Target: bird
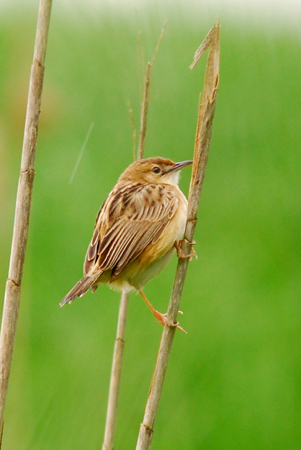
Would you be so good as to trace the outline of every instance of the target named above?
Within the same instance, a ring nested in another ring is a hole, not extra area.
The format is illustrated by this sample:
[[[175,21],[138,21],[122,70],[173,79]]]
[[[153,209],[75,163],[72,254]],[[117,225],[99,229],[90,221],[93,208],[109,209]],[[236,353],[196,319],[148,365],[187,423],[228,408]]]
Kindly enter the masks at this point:
[[[143,289],[147,283],[161,272],[171,259],[176,250],[178,257],[188,257],[180,250],[186,226],[188,201],[178,186],[180,170],[194,162],[190,160],[177,162],[161,157],[153,157],[134,161],[120,176],[117,183],[104,202],[99,211],[95,223],[93,235],[87,250],[84,262],[84,275],[60,302],[61,307],[68,303],[72,303],[76,297],[82,297],[90,288],[94,294],[99,285],[107,284],[111,288],[123,292],[138,291],[156,318],[161,324],[175,327],[183,331],[178,322],[169,321],[167,314],[163,314],[155,309],[144,294]]]

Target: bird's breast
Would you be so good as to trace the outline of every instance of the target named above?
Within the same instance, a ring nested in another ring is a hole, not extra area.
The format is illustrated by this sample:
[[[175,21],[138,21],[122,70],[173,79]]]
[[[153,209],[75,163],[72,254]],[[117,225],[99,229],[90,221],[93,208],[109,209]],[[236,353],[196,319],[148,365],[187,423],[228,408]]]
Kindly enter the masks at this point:
[[[184,235],[187,218],[187,201],[183,193],[179,189],[178,198],[179,202],[178,207],[174,215],[169,222],[164,231],[158,240],[154,243],[148,246],[142,253],[138,258],[140,262],[141,266],[146,266],[152,264],[156,260],[162,257],[171,250],[175,242],[181,240]]]

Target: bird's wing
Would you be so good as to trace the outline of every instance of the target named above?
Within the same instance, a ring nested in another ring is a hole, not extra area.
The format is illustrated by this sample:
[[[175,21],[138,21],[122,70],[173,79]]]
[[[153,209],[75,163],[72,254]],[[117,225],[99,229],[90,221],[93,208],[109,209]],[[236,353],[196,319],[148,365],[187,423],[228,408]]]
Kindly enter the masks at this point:
[[[87,252],[84,267],[84,272],[96,271],[102,272],[112,269],[112,276],[116,276],[131,262],[142,253],[147,246],[157,241],[175,213],[178,206],[178,200],[174,192],[165,185],[146,185],[136,184],[113,190],[105,202],[97,218],[93,236]]]

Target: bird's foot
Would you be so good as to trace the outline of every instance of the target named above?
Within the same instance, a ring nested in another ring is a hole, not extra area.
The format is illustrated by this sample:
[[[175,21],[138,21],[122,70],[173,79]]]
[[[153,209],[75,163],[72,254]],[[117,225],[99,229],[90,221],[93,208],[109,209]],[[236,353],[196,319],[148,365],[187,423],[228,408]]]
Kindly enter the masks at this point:
[[[179,325],[179,322],[173,322],[167,318],[167,313],[163,314],[159,312],[156,310],[154,310],[153,313],[156,319],[164,326],[166,325],[171,327],[175,327],[186,334],[188,333]],[[183,314],[183,312],[182,311],[178,311],[178,314]]]
[[[196,241],[189,241],[185,238],[173,244],[176,249],[178,258],[185,259],[189,259],[189,261],[192,261],[193,256],[197,261],[198,257],[197,254],[193,248],[191,247],[189,255],[184,254],[182,250],[182,244],[184,240],[189,243],[192,246],[196,244]]]
[[[146,303],[147,305],[151,310],[156,319],[164,326],[166,325],[171,327],[175,327],[186,334],[188,333],[179,325],[179,321],[175,323],[173,322],[167,318],[167,313],[163,314],[157,311],[151,304],[145,295],[142,290],[138,291]],[[178,310],[178,314],[183,314],[183,312]]]

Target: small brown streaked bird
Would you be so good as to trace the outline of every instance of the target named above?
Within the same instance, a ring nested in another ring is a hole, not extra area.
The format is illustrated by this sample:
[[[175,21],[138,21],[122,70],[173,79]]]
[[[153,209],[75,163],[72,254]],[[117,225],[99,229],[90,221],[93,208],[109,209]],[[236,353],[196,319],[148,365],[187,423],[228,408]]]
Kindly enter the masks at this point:
[[[135,161],[125,170],[101,207],[96,220],[93,236],[87,251],[84,263],[84,276],[70,291],[61,302],[59,306],[64,306],[67,302],[71,303],[76,297],[82,297],[90,288],[94,293],[99,285],[108,284],[111,288],[121,291],[137,290],[149,307],[159,322],[164,325],[175,326],[184,331],[179,325],[168,320],[165,314],[158,312],[151,304],[143,293],[143,287],[167,265],[176,249],[179,257],[184,257],[179,246],[184,235],[187,217],[187,200],[178,186],[180,170],[194,162],[189,160],[176,163],[171,160],[160,157],[153,157]]]

